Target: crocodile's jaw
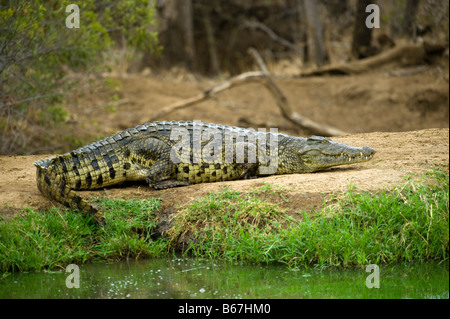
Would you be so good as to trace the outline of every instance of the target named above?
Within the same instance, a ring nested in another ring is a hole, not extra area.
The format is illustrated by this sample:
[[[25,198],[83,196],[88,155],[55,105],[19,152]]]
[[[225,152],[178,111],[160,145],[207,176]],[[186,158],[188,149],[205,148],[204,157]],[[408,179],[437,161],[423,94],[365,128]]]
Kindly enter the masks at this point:
[[[329,152],[323,151],[319,149],[313,150],[309,150],[301,154],[301,159],[304,165],[309,168],[311,172],[323,170],[334,166],[351,164],[356,163],[365,162],[371,160],[375,154],[375,150],[367,146],[361,147],[354,147],[345,145],[342,149],[342,151],[337,153],[333,152]]]

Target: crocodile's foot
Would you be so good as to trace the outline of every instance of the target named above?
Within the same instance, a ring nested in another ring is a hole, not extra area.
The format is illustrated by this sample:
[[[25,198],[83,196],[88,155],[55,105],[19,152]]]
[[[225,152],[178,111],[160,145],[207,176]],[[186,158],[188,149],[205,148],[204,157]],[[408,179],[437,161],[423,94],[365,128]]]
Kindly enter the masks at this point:
[[[152,187],[157,190],[170,188],[180,186],[187,186],[191,184],[189,181],[188,181],[166,180],[157,182],[152,181],[149,179],[147,179],[147,183],[148,183],[150,187]]]

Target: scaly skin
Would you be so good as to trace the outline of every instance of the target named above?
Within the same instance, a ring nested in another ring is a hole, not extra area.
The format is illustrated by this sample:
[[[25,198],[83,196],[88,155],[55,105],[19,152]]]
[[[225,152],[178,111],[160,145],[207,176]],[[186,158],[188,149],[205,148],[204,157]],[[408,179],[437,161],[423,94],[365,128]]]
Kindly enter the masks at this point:
[[[76,191],[102,188],[120,184],[126,181],[146,181],[152,188],[159,189],[201,183],[232,180],[277,174],[309,173],[322,170],[332,166],[369,161],[376,151],[369,147],[354,147],[334,142],[326,138],[313,136],[309,138],[295,137],[280,133],[269,133],[222,125],[196,122],[173,121],[148,123],[121,132],[68,153],[48,159],[44,159],[34,163],[37,168],[37,185],[42,194],[68,207],[93,216],[95,221],[101,225],[105,224],[104,218],[98,210],[78,195]]]

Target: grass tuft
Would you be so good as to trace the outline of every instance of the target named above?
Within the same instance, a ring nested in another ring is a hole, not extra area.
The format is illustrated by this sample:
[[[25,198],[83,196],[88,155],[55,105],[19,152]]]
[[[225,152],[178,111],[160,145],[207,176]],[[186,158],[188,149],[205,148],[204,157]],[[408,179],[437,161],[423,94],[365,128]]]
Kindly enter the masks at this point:
[[[272,262],[273,260],[267,258],[268,245],[272,245],[273,237],[284,229],[292,220],[278,205],[258,199],[258,191],[254,191],[244,195],[227,187],[219,192],[214,192],[202,199],[196,201],[188,207],[178,212],[173,219],[173,225],[167,234],[171,241],[176,243],[183,242],[188,246],[184,253],[192,252],[196,256],[204,256],[216,258],[223,257],[233,260],[242,260],[250,262]]]

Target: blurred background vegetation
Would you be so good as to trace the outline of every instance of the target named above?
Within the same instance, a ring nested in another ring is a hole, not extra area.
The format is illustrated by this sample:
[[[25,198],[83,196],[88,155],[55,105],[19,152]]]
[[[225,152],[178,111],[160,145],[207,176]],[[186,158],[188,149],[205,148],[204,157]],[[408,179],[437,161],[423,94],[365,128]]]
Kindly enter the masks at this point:
[[[115,92],[116,82],[102,76],[105,72],[141,72],[149,68],[153,74],[177,68],[186,70],[196,76],[223,77],[255,69],[255,62],[247,52],[250,47],[256,48],[267,63],[285,62],[298,64],[305,68],[362,58],[376,54],[399,39],[412,42],[420,41],[421,37],[448,43],[448,22],[449,2],[445,0],[372,0],[177,0],[89,0],[77,2],[80,10],[80,29],[66,28],[66,8],[73,0],[38,0],[34,1],[10,0],[0,2],[0,154],[22,154],[49,153],[59,148],[46,148],[46,141],[55,137],[46,133],[50,126],[68,121],[68,114],[64,106],[66,102],[75,103],[81,97],[87,97],[95,91],[102,90],[113,100],[119,99]],[[360,17],[368,15],[360,9],[370,3],[384,3],[380,6],[382,23],[389,26],[381,31],[360,27]],[[37,136],[41,143],[31,143]]]
[[[42,0],[33,1],[14,0],[0,2],[0,135],[1,140],[0,154],[21,153],[26,151],[30,139],[40,127],[44,129],[47,123],[64,121],[67,114],[60,104],[79,92],[80,88],[74,89],[79,82],[76,78],[67,76],[69,72],[83,72],[88,75],[103,71],[109,66],[104,63],[105,56],[114,46],[121,45],[153,53],[158,49],[155,25],[155,9],[146,0],[126,1],[92,0],[78,2],[80,17],[80,28],[66,28],[66,19],[70,12],[66,14],[66,7],[74,1]]]

